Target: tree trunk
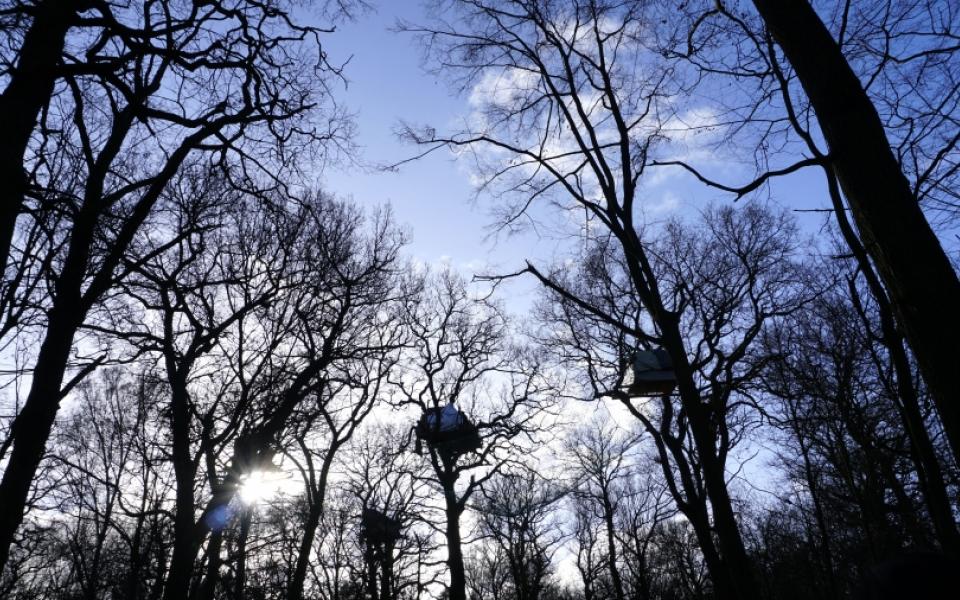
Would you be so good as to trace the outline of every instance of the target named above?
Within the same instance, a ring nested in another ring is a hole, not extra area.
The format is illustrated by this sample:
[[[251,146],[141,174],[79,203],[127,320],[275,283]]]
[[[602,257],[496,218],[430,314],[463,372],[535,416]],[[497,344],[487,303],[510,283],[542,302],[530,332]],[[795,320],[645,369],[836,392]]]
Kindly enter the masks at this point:
[[[206,574],[197,592],[198,600],[214,600],[216,596],[216,589],[220,576],[221,559],[220,555],[223,537],[222,531],[214,531],[211,535],[208,544],[207,553],[207,561]]]
[[[610,500],[608,491],[605,486],[602,490],[603,495],[602,500],[607,541],[608,550],[607,554],[608,558],[608,566],[614,591],[614,596],[616,600],[624,600],[625,597],[622,579],[617,562],[616,533],[614,519],[614,511],[613,506]]]
[[[673,419],[672,398],[664,396],[664,413],[661,417],[663,430],[659,431],[625,398],[621,398],[622,404],[643,423],[648,433],[653,437],[659,453],[659,458],[665,481],[679,510],[687,519],[693,529],[713,584],[716,597],[722,600],[737,600],[736,588],[726,567],[718,552],[710,524],[705,494],[698,488],[693,477],[693,468],[686,459],[682,443],[668,432]],[[675,480],[678,473],[683,491],[678,488]],[[675,469],[671,465],[669,456],[672,456]]]
[[[724,465],[717,453],[715,436],[711,426],[711,416],[693,379],[676,316],[666,316],[665,311],[660,320],[665,348],[671,355],[677,378],[679,396],[688,418],[689,426],[700,462],[704,484],[712,512],[713,524],[723,564],[733,586],[732,597],[741,600],[752,600],[760,598],[750,562],[743,543],[729,493],[727,489]],[[727,418],[722,414],[716,418]]]
[[[246,578],[247,543],[252,519],[253,511],[252,507],[247,506],[242,509],[242,513],[237,546],[237,561],[234,597],[237,600],[243,600],[245,596]]]
[[[91,565],[89,570],[91,583],[85,591],[83,600],[96,600],[103,580],[104,579],[101,572],[101,565],[106,538],[110,530],[113,513],[116,492],[110,492],[107,501],[104,511],[99,523],[95,523],[96,533],[95,543],[90,561]],[[115,488],[119,491],[119,485]]]
[[[70,23],[82,3],[68,0],[44,0],[33,9],[34,18],[23,39],[17,63],[10,73],[7,86],[0,98],[0,113],[4,118],[4,132],[0,139],[0,181],[4,182],[7,199],[0,204],[0,273],[5,273],[17,218],[21,211],[25,198],[27,183],[23,162],[29,140],[36,126],[39,113],[50,100]]]
[[[824,509],[820,493],[819,483],[815,475],[810,456],[810,450],[799,427],[800,420],[795,410],[791,409],[791,426],[800,448],[804,471],[804,475],[813,505],[816,524],[820,541],[817,550],[827,577],[827,589],[829,597],[839,597],[837,592],[838,588],[835,573],[835,561]]]
[[[385,542],[382,546],[380,591],[379,600],[394,600],[393,593],[393,577],[394,559],[393,552],[394,550],[392,542]]]
[[[107,165],[120,150],[120,141],[132,122],[132,111],[116,119],[111,138],[103,149],[96,169],[89,174],[85,187],[83,202],[70,234],[69,248],[61,270],[57,276],[45,334],[35,363],[30,390],[21,411],[14,420],[9,435],[13,440],[13,447],[0,484],[0,574],[2,575],[17,530],[22,522],[32,480],[40,463],[59,408],[61,389],[66,372],[75,335],[98,293],[82,292],[90,261],[90,255],[98,219]],[[102,263],[94,280],[109,281],[118,260]],[[93,290],[102,294],[105,289]]]
[[[725,465],[718,451],[715,419],[726,419],[725,407],[714,407],[704,401],[694,379],[694,374],[687,355],[685,342],[680,330],[680,315],[666,308],[657,287],[656,278],[646,258],[646,252],[633,225],[633,215],[621,213],[620,218],[625,226],[611,229],[621,244],[636,292],[658,326],[663,348],[670,354],[677,383],[677,395],[687,419],[689,429],[699,461],[707,498],[712,509],[713,525],[723,565],[733,587],[727,595],[717,583],[718,596],[738,600],[758,600],[760,596],[751,563],[745,549],[726,484]],[[724,575],[710,572],[716,583]],[[707,541],[698,533],[701,543]]]
[[[15,440],[0,485],[0,575],[2,573],[9,555],[9,550],[24,516],[31,483],[44,454],[47,440],[54,424],[60,401],[60,392],[75,333],[80,320],[74,311],[79,295],[79,284],[68,297],[60,296],[51,312],[48,328],[35,365],[30,391],[22,409],[13,422],[11,434]]]
[[[877,276],[855,231],[846,215],[836,176],[831,170],[825,168],[829,192],[840,231],[851,251],[867,283],[868,288],[877,305],[883,344],[890,353],[890,361],[893,367],[898,407],[910,441],[912,459],[917,470],[919,483],[939,543],[944,550],[955,554],[960,553],[960,533],[957,529],[939,460],[922,415],[908,355],[900,332],[896,326],[894,312],[887,294]],[[853,300],[859,303],[856,287],[851,284],[850,289]]]
[[[445,483],[445,493],[446,535],[448,554],[447,562],[450,574],[449,600],[466,600],[466,591],[465,572],[459,519],[462,511],[456,499],[452,481],[448,487]]]
[[[731,579],[730,575],[724,564],[716,547],[709,524],[709,520],[704,506],[701,514],[685,514],[692,527],[713,585],[715,597],[720,600],[738,600],[735,590],[735,586]]]
[[[704,473],[704,482],[707,490],[713,517],[713,523],[724,565],[729,573],[735,588],[735,597],[741,600],[746,600],[759,597],[757,586],[750,560],[745,549],[726,484],[723,466],[718,464],[717,458],[713,456],[706,458],[701,457]]]
[[[910,377],[904,349],[900,346],[901,357],[895,358],[894,362],[904,362],[903,366],[897,368],[897,383],[900,390],[900,407],[910,440],[912,450],[911,454],[918,472],[919,486],[932,522],[938,542],[943,550],[955,554],[960,554],[960,538],[939,460],[926,428],[913,385],[909,382],[903,382],[902,377]]]
[[[377,600],[378,596],[377,591],[377,571],[376,550],[374,544],[371,540],[366,540],[364,552],[365,565],[366,569],[366,579],[367,596],[369,600]]]
[[[144,491],[140,507],[140,512],[137,516],[136,523],[130,546],[128,571],[125,578],[124,591],[125,597],[132,600],[136,600],[140,598],[141,576],[141,572],[144,558],[142,549],[143,535],[143,530],[145,518],[143,513],[146,505],[146,491]]]
[[[294,572],[288,585],[287,600],[301,600],[311,553],[317,530],[323,512],[322,503],[315,500],[308,513],[307,518],[303,526],[304,531],[297,557]]]
[[[301,600],[313,545],[318,527],[324,510],[326,485],[336,448],[331,446],[324,458],[318,480],[317,487],[314,491],[314,501],[310,508],[307,519],[304,525],[304,533],[300,546],[294,572],[288,585],[287,600]]]
[[[960,282],[936,235],[930,227],[907,180],[893,154],[878,113],[829,31],[807,0],[754,0],[755,6],[795,70],[809,98],[830,151],[830,159],[866,248],[888,291],[894,309],[936,405],[955,458],[960,462],[960,380],[957,376],[956,342],[960,335]]]
[[[189,438],[190,418],[185,382],[172,365],[168,365],[171,390],[171,425],[173,441],[173,462],[176,484],[173,549],[170,561],[169,571],[164,591],[164,600],[181,600],[188,597],[197,550],[197,529],[195,521],[196,502],[194,494],[194,488],[197,466],[192,457]]]

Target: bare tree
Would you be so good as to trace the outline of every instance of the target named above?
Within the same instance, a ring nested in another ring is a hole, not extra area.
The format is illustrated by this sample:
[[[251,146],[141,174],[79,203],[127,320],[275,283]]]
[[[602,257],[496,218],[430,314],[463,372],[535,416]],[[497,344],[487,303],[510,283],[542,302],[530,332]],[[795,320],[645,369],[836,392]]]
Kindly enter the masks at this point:
[[[323,74],[332,72],[317,44],[319,29],[298,25],[286,11],[251,2],[242,12],[218,3],[196,4],[163,1],[142,6],[96,3],[88,16],[60,15],[61,20],[76,18],[86,27],[77,37],[76,69],[66,64],[55,101],[34,93],[23,124],[32,127],[38,106],[45,106],[38,148],[36,202],[41,213],[69,207],[63,244],[54,266],[45,329],[34,360],[29,394],[10,428],[11,449],[0,486],[0,500],[7,509],[0,518],[0,564],[3,568],[61,399],[80,378],[99,363],[95,358],[66,382],[76,332],[125,270],[122,261],[138,232],[155,214],[155,208],[173,176],[191,161],[220,166],[236,183],[259,188],[255,181],[266,176],[271,187],[292,161],[289,151],[305,149],[320,141],[336,142],[344,134],[342,113],[330,109]],[[38,79],[40,87],[50,87],[49,70],[64,61],[55,44],[44,49],[42,41],[31,47],[49,55]],[[22,136],[5,155],[4,167],[14,181],[22,181],[24,164],[13,164],[24,146]],[[4,207],[6,238],[20,208],[16,198]],[[328,121],[317,127],[304,124],[306,119],[326,112]],[[322,75],[318,79],[301,77],[303,68]],[[32,32],[42,34],[42,21],[32,21]],[[51,10],[60,3],[42,2],[42,10]],[[14,81],[24,75],[20,64]]]
[[[418,442],[425,451],[432,471],[428,481],[443,497],[443,532],[446,538],[450,579],[448,591],[451,600],[466,600],[466,585],[460,521],[469,501],[485,482],[515,459],[512,450],[521,437],[532,438],[541,426],[536,417],[545,406],[547,386],[540,371],[537,353],[512,346],[506,330],[507,320],[500,307],[487,295],[478,296],[450,271],[441,271],[437,275],[411,278],[412,292],[405,304],[403,319],[408,332],[408,350],[401,359],[404,369],[394,375],[401,405],[413,405],[421,416],[417,428]],[[450,430],[447,426],[445,413],[451,417]]]
[[[797,513],[804,519],[803,545],[815,558],[812,584],[819,593],[838,594],[857,585],[848,575],[910,548],[928,548],[937,540],[943,546],[941,535],[944,524],[927,501],[925,474],[916,467],[915,451],[906,432],[897,387],[889,381],[894,369],[882,351],[885,346],[873,337],[869,329],[861,328],[859,309],[848,287],[825,295],[769,333],[766,352],[774,358],[768,365],[763,384],[780,403],[770,403],[768,415],[785,436],[779,460],[793,491],[781,495],[786,514]],[[771,519],[769,526],[782,525],[785,537],[797,529],[787,517],[782,521]],[[785,538],[781,552],[789,552],[794,543]],[[929,422],[930,414],[920,416],[922,422]],[[951,516],[945,526],[956,527]],[[764,531],[765,537],[778,534]]]
[[[323,420],[335,439],[343,443],[371,409],[385,370],[392,362],[384,353],[394,347],[388,313],[382,309],[392,287],[397,253],[404,239],[394,230],[387,214],[374,220],[370,232],[363,233],[360,215],[339,204],[322,202],[307,204],[304,211],[294,214],[295,238],[292,278],[285,280],[289,292],[271,307],[272,314],[265,315],[268,336],[261,343],[252,371],[243,363],[237,365],[237,377],[248,406],[246,414],[233,411],[231,419],[238,429],[229,459],[209,469],[218,472],[218,482],[193,529],[191,557],[206,534],[219,523],[217,517],[231,506],[246,476],[259,469],[270,468],[272,458],[288,435]],[[239,346],[233,354],[238,361],[245,351]],[[325,450],[332,458],[338,446]]]
[[[626,478],[630,476],[631,454],[635,441],[631,436],[620,435],[614,430],[595,422],[584,425],[575,430],[565,443],[565,450],[573,464],[570,472],[574,480],[573,493],[582,496],[600,519],[604,527],[606,569],[611,581],[613,591],[612,598],[623,600],[627,597],[621,569],[620,546],[617,536],[617,515],[620,509],[620,501],[624,495],[622,487]]]
[[[137,456],[137,436],[142,432],[149,413],[145,402],[130,406],[126,398],[131,395],[145,395],[134,387],[146,382],[126,379],[123,372],[115,369],[104,373],[95,385],[83,385],[79,391],[81,406],[57,434],[55,460],[63,465],[66,485],[60,491],[62,498],[58,503],[58,508],[74,506],[73,518],[76,529],[71,533],[70,546],[80,598],[94,600],[100,596],[100,591],[117,585],[118,572],[112,572],[110,561],[120,514],[124,511],[123,490]]]
[[[332,468],[339,452],[353,437],[356,431],[386,393],[384,389],[389,372],[395,365],[395,350],[400,342],[400,332],[396,322],[382,320],[378,325],[377,338],[371,339],[371,347],[375,346],[380,350],[334,366],[334,370],[327,377],[326,389],[321,392],[324,396],[310,411],[298,433],[294,435],[303,461],[301,471],[306,483],[306,500],[308,511],[294,571],[287,589],[288,600],[298,600],[302,597],[309,564],[314,557],[314,539],[324,511],[324,503]],[[393,481],[390,490],[400,487],[406,475],[398,465],[389,466],[397,466],[398,474],[386,469],[381,477],[399,476],[400,482]],[[362,506],[367,507],[375,490],[366,490]],[[361,460],[374,461],[379,456],[360,454]],[[319,423],[323,430],[318,437],[315,430]],[[382,310],[389,310],[386,297]],[[364,483],[353,478],[356,485]],[[373,481],[367,481],[366,485],[374,485]]]
[[[960,304],[960,281],[920,208],[917,196],[896,160],[876,109],[833,37],[809,3],[794,0],[789,2],[758,1],[754,4],[799,78],[816,112],[821,131],[830,149],[830,164],[837,177],[867,250],[885,284],[895,311],[936,401],[945,430],[954,448],[960,446],[960,386],[953,372],[956,365],[942,349],[960,335],[960,316],[954,307]]]
[[[465,559],[465,573],[467,596],[470,600],[503,600],[509,597],[509,584],[511,576],[503,550],[498,545],[486,544],[480,544],[473,547]]]
[[[628,595],[641,599],[653,598],[663,574],[655,566],[656,538],[665,523],[676,516],[677,512],[672,502],[667,486],[657,477],[655,463],[647,456],[643,456],[635,461],[629,478],[623,487],[617,521],[618,531],[617,535],[624,560]]]
[[[432,553],[436,548],[434,531],[423,520],[424,504],[428,491],[425,475],[430,466],[404,449],[405,428],[400,426],[380,426],[368,430],[351,451],[343,467],[348,489],[357,498],[360,517],[366,585],[370,597],[379,600],[400,600],[406,598],[420,598],[436,584],[436,567],[443,563]]]
[[[168,395],[167,426],[176,487],[173,544],[165,592],[168,597],[185,597],[190,590],[207,599],[215,593],[221,565],[220,551],[225,541],[243,548],[260,527],[251,511],[241,509],[237,494],[248,477],[273,467],[273,456],[297,434],[304,436],[319,422],[331,429],[330,459],[371,409],[392,347],[390,317],[384,309],[393,276],[393,264],[403,240],[385,213],[371,219],[369,232],[362,214],[318,193],[282,208],[265,204],[259,198],[225,192],[202,177],[169,210],[171,228],[181,232],[182,241],[174,244],[143,242],[129,262],[132,272],[121,285],[129,306],[110,304],[114,326],[86,326],[105,336],[120,336],[137,354],[156,359],[158,374]],[[245,586],[246,562],[239,559],[233,566],[232,587],[239,592]],[[194,577],[197,555],[211,532],[205,549],[206,573],[202,580]],[[240,525],[241,535],[222,535],[235,522]]]
[[[945,548],[957,547],[957,533],[945,491],[942,472],[922,416],[902,328],[893,301],[865,246],[869,238],[861,234],[862,224],[855,218],[853,223],[829,151],[821,149],[814,128],[813,107],[796,80],[796,75],[783,61],[770,34],[750,33],[748,22],[720,7],[716,13],[701,14],[700,25],[692,27],[685,51],[679,54],[705,72],[726,77],[747,72],[747,62],[763,66],[748,78],[756,81],[753,95],[769,98],[748,103],[755,111],[731,108],[731,113],[745,115],[738,127],[754,134],[761,131],[759,140],[744,140],[764,146],[787,147],[794,136],[824,171],[829,199],[841,238],[849,249],[866,285],[864,294],[853,287],[859,305],[868,301],[876,306],[876,326],[865,319],[864,327],[879,330],[877,338],[887,350],[894,372],[890,378],[898,390],[900,412],[912,444],[912,451],[941,545]],[[949,157],[957,139],[945,139],[939,131],[957,118],[950,101],[931,101],[938,93],[951,95],[956,86],[948,67],[955,52],[938,22],[948,23],[953,18],[950,10],[935,16],[918,5],[899,7],[878,5],[874,10],[851,6],[847,2],[841,19],[839,44],[866,79],[865,91],[875,103],[885,106],[884,125],[889,135],[898,140],[898,160],[905,173],[911,173],[911,186],[919,199],[937,198],[937,211],[950,202],[936,188],[952,177],[956,169]],[[722,54],[715,46],[716,40],[731,37],[742,53],[738,64],[720,67],[708,52],[698,48],[701,43]],[[742,197],[777,172],[768,170],[746,186],[733,188],[709,179],[685,162],[675,161],[704,182]],[[924,84],[911,84],[909,78],[923,74]],[[713,18],[735,26],[715,28]],[[760,153],[757,164],[766,166],[767,157]],[[918,156],[924,156],[925,167],[919,167]],[[776,127],[762,123],[783,122]],[[851,287],[855,277],[846,276]]]
[[[112,593],[135,598],[147,598],[151,590],[162,590],[163,562],[155,560],[158,552],[164,554],[171,516],[164,509],[169,488],[165,480],[170,471],[161,456],[161,432],[153,425],[159,418],[157,385],[137,371],[116,366],[79,385],[68,414],[64,415],[53,440],[51,451],[36,484],[37,492],[30,500],[36,517],[26,524],[11,552],[10,569],[3,577],[4,595],[12,592],[60,597],[101,598]],[[46,549],[30,540],[39,535],[48,539]]]
[[[744,145],[755,150],[759,175],[745,186],[719,183],[682,160],[659,163],[680,165],[706,183],[742,197],[763,186],[770,179],[816,165],[826,172],[837,217],[853,221],[845,238],[863,265],[876,272],[878,289],[883,289],[900,329],[913,350],[935,401],[956,455],[960,413],[956,407],[956,384],[941,348],[960,326],[951,307],[960,297],[960,280],[922,208],[928,205],[933,216],[955,210],[954,194],[943,188],[958,175],[953,155],[960,138],[954,135],[958,113],[955,65],[960,55],[952,32],[960,18],[955,8],[928,2],[843,3],[818,6],[805,2],[773,3],[759,0],[752,3],[757,13],[721,2],[690,5],[683,31],[674,36],[663,51],[688,59],[704,78],[738,79],[742,83],[732,100],[720,101],[727,125]],[[783,157],[796,162],[781,169]]]
[[[671,99],[684,91],[684,81],[668,77],[668,72],[638,68],[656,59],[656,49],[645,44],[644,31],[652,25],[643,4],[606,2],[530,3],[492,1],[452,3],[449,20],[434,25],[402,27],[421,36],[439,65],[461,74],[465,85],[510,78],[502,93],[477,94],[479,115],[465,130],[447,135],[430,128],[408,128],[408,138],[431,149],[454,146],[474,151],[484,181],[482,189],[501,194],[506,201],[501,224],[507,227],[536,218],[535,201],[551,202],[560,210],[585,214],[588,237],[601,237],[626,274],[616,287],[636,299],[637,311],[627,322],[598,308],[551,274],[529,263],[521,272],[534,275],[545,287],[600,321],[632,338],[636,347],[660,346],[668,352],[676,374],[680,402],[673,413],[688,432],[708,497],[724,568],[715,577],[720,596],[756,597],[756,590],[726,485],[725,462],[729,444],[725,413],[733,390],[746,372],[735,373],[738,364],[765,321],[790,308],[783,275],[774,264],[790,252],[776,233],[749,242],[747,220],[734,225],[734,216],[715,214],[719,226],[742,231],[734,255],[716,263],[717,275],[726,263],[742,265],[744,279],[720,278],[717,285],[691,271],[671,265],[687,256],[682,245],[665,251],[660,261],[653,254],[649,231],[642,226],[642,177],[660,138]],[[715,291],[738,307],[729,318],[750,323],[738,326],[736,340],[714,334],[686,338],[687,318],[711,312],[709,297]],[[749,255],[755,249],[772,254],[751,265]],[[752,279],[758,265],[770,275],[769,279]],[[774,217],[770,231],[783,230],[785,224]],[[769,220],[759,212],[747,213],[747,219]],[[708,389],[700,387],[698,373],[703,373]]]
[[[573,530],[573,542],[575,546],[576,564],[583,590],[584,600],[595,600],[606,597],[601,591],[602,579],[607,562],[602,551],[601,535],[596,512],[589,499],[581,495],[571,495],[571,509],[574,521]]]
[[[634,296],[625,262],[609,244],[600,242],[576,273],[555,272],[549,277],[557,292],[547,294],[540,316],[546,323],[562,327],[542,340],[582,382],[579,398],[615,397],[639,420],[651,440],[673,501],[692,526],[719,594],[727,593],[731,550],[724,544],[733,543],[742,561],[748,561],[742,542],[724,542],[722,535],[740,539],[725,478],[713,482],[707,463],[718,461],[713,467],[724,469],[731,451],[749,430],[752,401],[748,393],[751,382],[756,380],[766,359],[751,352],[766,325],[800,308],[811,289],[801,290],[794,285],[805,277],[791,257],[794,250],[793,227],[786,215],[752,205],[741,209],[706,210],[701,226],[694,228],[675,223],[667,226],[659,240],[648,245],[650,271],[656,276],[661,292],[680,321],[684,348],[691,348],[688,366],[697,396],[685,398],[681,387],[679,401],[668,394],[635,405],[623,384],[632,348],[666,340],[646,331],[644,305]],[[714,537],[712,521],[730,519],[723,534]],[[714,458],[705,460],[703,453],[708,451]],[[727,508],[717,511],[718,503]]]
[[[565,538],[559,525],[558,503],[566,493],[561,486],[552,484],[533,471],[525,470],[518,472],[504,472],[489,480],[483,486],[481,499],[474,503],[479,515],[481,533],[497,546],[506,563],[512,583],[512,597],[518,600],[539,600],[543,598],[554,568],[554,556]]]

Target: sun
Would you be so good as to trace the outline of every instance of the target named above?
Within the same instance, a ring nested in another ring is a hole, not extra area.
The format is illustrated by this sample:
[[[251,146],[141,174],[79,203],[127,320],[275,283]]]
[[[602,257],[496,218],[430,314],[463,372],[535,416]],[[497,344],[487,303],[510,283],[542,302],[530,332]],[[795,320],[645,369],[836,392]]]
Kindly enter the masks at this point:
[[[253,505],[268,499],[276,494],[279,490],[284,479],[281,474],[273,471],[254,471],[242,477],[238,494],[243,503],[249,505]]]

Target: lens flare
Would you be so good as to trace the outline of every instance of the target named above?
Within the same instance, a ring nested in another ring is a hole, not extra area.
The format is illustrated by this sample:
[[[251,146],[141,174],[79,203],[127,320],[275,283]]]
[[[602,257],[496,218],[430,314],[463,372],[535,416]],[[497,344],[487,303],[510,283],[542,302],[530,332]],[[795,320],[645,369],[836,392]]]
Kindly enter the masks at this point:
[[[278,473],[270,471],[255,471],[246,475],[242,478],[239,490],[239,495],[240,499],[244,504],[251,505],[264,501],[275,495],[279,490],[284,478]]]

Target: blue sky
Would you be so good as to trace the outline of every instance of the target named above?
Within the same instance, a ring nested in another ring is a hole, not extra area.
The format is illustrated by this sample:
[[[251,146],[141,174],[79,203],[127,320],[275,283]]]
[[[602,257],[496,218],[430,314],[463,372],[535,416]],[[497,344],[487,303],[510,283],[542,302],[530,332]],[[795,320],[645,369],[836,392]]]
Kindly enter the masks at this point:
[[[414,260],[431,265],[450,264],[468,277],[477,272],[511,272],[522,266],[527,257],[543,264],[564,249],[561,241],[528,234],[511,237],[490,236],[490,206],[482,197],[476,202],[466,166],[456,162],[450,153],[441,150],[391,173],[361,168],[327,170],[322,179],[327,190],[369,208],[390,202],[398,222],[409,228],[412,239],[407,252]],[[418,0],[380,1],[376,12],[340,26],[335,34],[327,37],[327,49],[334,61],[351,58],[346,70],[350,85],[339,97],[356,114],[361,160],[371,165],[393,163],[417,154],[417,149],[398,140],[393,132],[400,121],[433,125],[439,129],[460,122],[470,109],[467,95],[456,95],[447,83],[425,72],[420,51],[411,37],[388,31],[398,18],[418,23],[429,22]],[[650,203],[662,208],[662,215],[690,216],[711,201],[732,202],[731,196],[708,188],[677,171],[650,189]],[[772,182],[768,193],[773,201],[787,208],[825,208],[828,202],[821,174],[813,168]],[[736,461],[748,461],[744,467],[754,485],[772,486],[766,464],[771,455],[750,443],[741,445]],[[536,295],[537,284],[529,279],[501,288],[502,298],[520,322]],[[803,233],[817,239],[824,221],[824,213],[797,213]],[[752,171],[729,163],[718,170],[730,184],[748,182]],[[607,407],[614,422],[631,428],[635,421],[615,404]],[[596,403],[574,406],[578,414],[588,415],[598,409]],[[723,164],[726,156],[703,156],[704,163]],[[756,490],[741,489],[740,494],[757,494]]]
[[[417,2],[381,2],[377,12],[341,26],[326,42],[335,61],[352,55],[346,71],[349,82],[347,90],[339,95],[349,108],[357,113],[358,143],[361,147],[361,159],[370,164],[389,164],[414,155],[418,149],[397,139],[393,132],[400,120],[443,126],[454,121],[466,108],[466,99],[455,97],[445,83],[426,73],[422,67],[419,51],[411,38],[388,30],[399,17],[422,22],[424,17]],[[485,242],[485,220],[483,207],[470,205],[473,194],[467,175],[448,152],[437,152],[421,160],[405,165],[397,172],[381,172],[374,169],[332,169],[324,177],[326,186],[337,195],[350,196],[362,206],[390,202],[399,222],[410,226],[413,236],[410,252],[419,260],[433,264],[446,257],[457,266],[503,256],[492,242]]]
[[[323,174],[323,185],[338,196],[351,198],[363,207],[390,202],[398,221],[409,229],[412,239],[408,252],[415,260],[428,264],[447,262],[466,273],[516,270],[528,256],[544,262],[560,250],[562,242],[532,234],[511,237],[491,236],[489,206],[482,197],[476,203],[465,164],[458,164],[449,152],[441,151],[402,167],[398,172],[385,172],[357,167],[332,169]],[[337,32],[326,37],[326,48],[334,62],[350,59],[345,72],[350,84],[338,97],[356,116],[361,160],[370,165],[393,163],[416,154],[417,149],[397,139],[394,132],[400,120],[434,126],[441,131],[462,119],[471,110],[466,95],[457,95],[447,82],[425,72],[419,48],[410,36],[388,31],[398,18],[421,23],[430,21],[419,1],[377,2],[376,11],[339,26]],[[665,215],[692,213],[712,200],[730,202],[730,196],[711,190],[682,175],[676,173],[651,189],[650,201]],[[797,208],[825,207],[826,199],[819,173],[812,170],[774,182],[770,193],[781,205]],[[510,286],[507,291],[512,309],[521,310],[529,303],[533,283]],[[821,213],[801,215],[805,231],[815,234],[823,220]],[[746,181],[751,173],[728,166],[723,173],[733,183]]]

